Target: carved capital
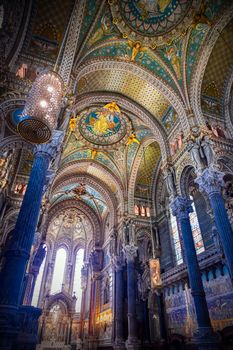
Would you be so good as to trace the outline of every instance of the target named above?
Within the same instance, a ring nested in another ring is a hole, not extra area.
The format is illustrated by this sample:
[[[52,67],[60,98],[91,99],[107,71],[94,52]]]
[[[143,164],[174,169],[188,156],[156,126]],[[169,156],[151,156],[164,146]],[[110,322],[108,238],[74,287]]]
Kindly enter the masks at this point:
[[[116,271],[118,271],[122,270],[122,269],[124,265],[124,260],[123,262],[122,256],[116,255],[112,257],[112,264]]]
[[[220,193],[222,187],[224,187],[224,183],[223,176],[224,178],[224,173],[217,170],[213,170],[213,169],[208,168],[203,171],[202,175],[198,176],[195,180],[195,184],[196,182],[199,186],[199,189],[204,192],[205,192],[209,195],[216,193]]]
[[[36,155],[41,153],[47,155],[50,159],[51,160],[55,158],[59,152],[61,148],[62,143],[64,136],[64,131],[56,130],[53,133],[53,135],[51,141],[48,143],[41,144],[37,145],[34,152],[35,154]]]
[[[179,197],[179,196],[175,198],[171,204],[171,207],[173,215],[177,217],[178,219],[189,218],[189,213],[193,212],[192,205],[191,206],[192,202],[189,198],[183,197]]]
[[[134,262],[134,260],[137,254],[137,248],[138,250],[137,246],[136,246],[132,244],[128,245],[125,245],[123,249],[123,251],[128,263],[130,262]]]

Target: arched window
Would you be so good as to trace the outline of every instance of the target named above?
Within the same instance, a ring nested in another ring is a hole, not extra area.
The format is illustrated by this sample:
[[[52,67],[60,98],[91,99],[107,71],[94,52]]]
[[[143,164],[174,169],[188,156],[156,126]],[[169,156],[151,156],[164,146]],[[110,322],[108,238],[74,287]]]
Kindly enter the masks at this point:
[[[67,254],[65,249],[63,248],[59,248],[56,254],[55,264],[54,266],[53,277],[51,287],[51,294],[60,292],[62,289],[62,287],[64,276],[66,262],[66,258]]]
[[[200,228],[196,211],[194,203],[192,201],[192,204],[193,212],[189,214],[190,220],[190,221],[193,237],[196,250],[197,255],[205,250],[204,247],[203,241]],[[191,199],[193,199],[192,196]]]
[[[177,265],[178,265],[184,262],[183,261],[181,246],[179,234],[179,231],[176,217],[172,214],[172,210],[170,208],[170,217],[171,231],[174,247],[175,257]]]
[[[34,289],[33,294],[31,305],[37,307],[38,303],[39,296],[42,280],[43,275],[44,271],[45,264],[47,251],[46,250],[45,254],[44,258],[41,264],[38,275],[37,276],[35,285]],[[46,247],[44,248],[46,249]]]
[[[82,292],[81,287],[81,270],[83,265],[84,253],[84,249],[79,249],[76,255],[75,270],[73,284],[73,294],[74,292],[77,298],[76,305],[75,309],[77,313],[81,311]]]

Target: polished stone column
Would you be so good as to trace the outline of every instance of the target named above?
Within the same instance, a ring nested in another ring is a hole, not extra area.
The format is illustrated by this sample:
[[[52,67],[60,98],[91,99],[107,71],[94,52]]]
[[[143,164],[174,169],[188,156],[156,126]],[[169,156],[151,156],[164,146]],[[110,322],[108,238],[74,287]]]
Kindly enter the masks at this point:
[[[224,203],[224,200],[221,194],[221,190],[224,185],[223,178],[225,174],[219,171],[207,168],[203,172],[195,181],[199,186],[200,190],[207,193],[214,215],[216,226],[220,237],[224,252],[227,263],[232,280],[233,278],[233,232],[228,216]]]
[[[25,196],[24,196],[11,241],[9,243],[3,257],[4,260],[0,274],[0,349],[7,349],[6,344],[6,332],[12,329],[14,334],[18,331],[16,326],[18,318],[17,313],[19,309],[20,302],[22,295],[23,282],[31,249],[38,220],[43,192],[46,184],[46,178],[47,172],[50,162],[56,154],[61,140],[62,132],[57,131],[50,143],[37,146],[35,152],[35,156],[31,173]]]
[[[123,291],[124,293],[123,272],[123,264],[122,260],[120,256],[114,256],[113,261],[113,262],[115,269],[115,323],[115,340],[114,349],[119,349],[117,350],[123,349],[125,348],[124,341],[123,315],[124,303],[124,299]]]
[[[127,262],[127,286],[128,308],[128,338],[126,344],[127,349],[132,350],[139,349],[139,345],[137,325],[136,310],[136,292],[135,273],[135,269],[134,262],[136,255],[137,251],[137,247],[132,244],[128,245],[125,245],[123,249]]]
[[[189,213],[193,211],[191,204],[192,203],[190,199],[181,197],[176,197],[171,204],[171,206],[173,213],[177,218],[180,224],[183,240],[187,267],[189,280],[191,289],[191,293],[193,297],[196,314],[198,328],[196,334],[194,335],[194,339],[198,344],[198,349],[215,349],[216,339],[213,332],[210,320],[208,308],[203,285],[201,275],[200,269],[198,263],[192,232],[189,217]]]
[[[144,299],[142,300],[143,312],[143,318],[144,322],[143,329],[143,342],[145,343],[149,343],[150,341],[150,331],[149,322],[148,305],[148,299]]]

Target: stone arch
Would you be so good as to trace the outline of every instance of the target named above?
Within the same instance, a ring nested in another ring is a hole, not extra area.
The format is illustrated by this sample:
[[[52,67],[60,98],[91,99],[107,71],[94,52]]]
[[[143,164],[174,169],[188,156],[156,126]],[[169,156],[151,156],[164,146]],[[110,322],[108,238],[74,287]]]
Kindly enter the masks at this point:
[[[107,207],[109,208],[110,216],[111,219],[110,222],[112,226],[116,223],[117,218],[116,214],[117,202],[115,197],[102,181],[98,179],[96,179],[92,176],[84,173],[73,173],[69,171],[61,176],[61,175],[56,178],[53,184],[50,194],[52,196],[58,190],[64,186],[75,182],[79,182],[79,181],[88,185],[89,185],[98,191],[106,200]]]
[[[233,3],[229,8],[228,6],[222,16],[218,22],[210,31],[203,45],[205,45],[205,50],[202,50],[201,54],[197,63],[196,64],[196,68],[191,84],[190,95],[190,99],[192,106],[193,112],[200,124],[204,124],[204,118],[202,113],[201,104],[201,90],[204,74],[212,51],[219,37],[221,32],[231,19],[233,15]]]
[[[72,174],[78,175],[78,171],[79,169],[82,174],[84,172],[82,168],[84,166],[91,165],[95,164],[94,165],[97,170],[105,171],[106,174],[110,184],[113,183],[117,190],[118,202],[118,206],[120,203],[123,207],[124,200],[123,199],[125,190],[122,183],[119,178],[106,167],[99,163],[94,160],[79,160],[78,162],[76,161],[72,161],[60,167],[57,174],[57,178],[61,178],[61,177],[66,175],[67,173]],[[90,175],[94,178],[92,179],[96,178],[98,183],[98,178],[93,175]],[[105,185],[107,188],[109,184],[106,183]],[[55,185],[56,183],[56,179],[54,183]]]
[[[163,82],[155,75],[149,72],[145,69],[133,63],[128,62],[126,66],[126,62],[117,61],[112,59],[105,59],[99,60],[90,60],[86,61],[83,65],[78,68],[76,72],[76,77],[75,81],[74,90],[76,90],[77,82],[83,77],[91,72],[109,70],[118,70],[126,72],[132,72],[132,74],[140,78],[158,89],[171,104],[175,109],[181,120],[182,124],[184,127],[188,126],[188,123],[184,107],[183,102],[173,89]]]
[[[233,66],[232,64],[229,77],[226,82],[225,85],[223,95],[223,114],[225,118],[227,128],[231,136],[233,137],[233,99],[232,95],[233,85]]]
[[[63,200],[56,204],[51,207],[48,213],[48,217],[44,227],[42,231],[47,232],[48,228],[49,225],[53,218],[57,216],[58,214],[59,213],[64,211],[67,209],[74,208],[81,212],[82,214],[86,215],[90,222],[92,226],[93,232],[95,235],[94,239],[96,243],[102,243],[103,237],[101,224],[94,210],[87,205],[87,204],[82,201],[78,201],[73,199],[69,199],[67,200]]]

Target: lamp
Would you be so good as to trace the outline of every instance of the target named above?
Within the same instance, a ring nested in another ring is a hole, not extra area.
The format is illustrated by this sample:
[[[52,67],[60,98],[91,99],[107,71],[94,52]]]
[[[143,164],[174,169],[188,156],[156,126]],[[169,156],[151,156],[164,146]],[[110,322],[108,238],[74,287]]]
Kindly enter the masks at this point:
[[[56,128],[57,120],[57,116],[60,109],[62,97],[63,97],[63,82],[61,77],[54,71],[43,71],[35,80],[29,93],[25,106],[21,115],[21,120],[18,125],[18,131],[23,138],[30,142],[38,144],[47,142],[51,139],[52,131]]]

